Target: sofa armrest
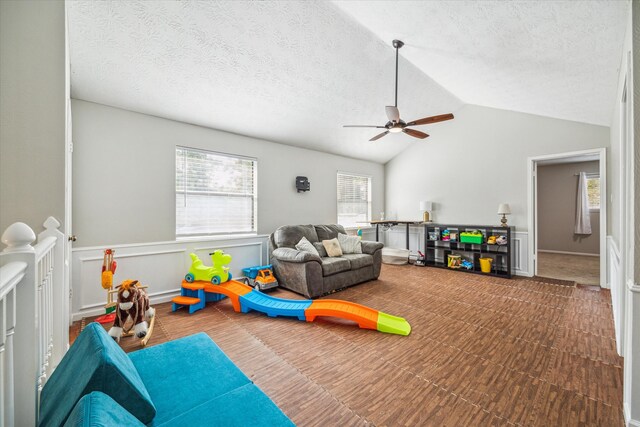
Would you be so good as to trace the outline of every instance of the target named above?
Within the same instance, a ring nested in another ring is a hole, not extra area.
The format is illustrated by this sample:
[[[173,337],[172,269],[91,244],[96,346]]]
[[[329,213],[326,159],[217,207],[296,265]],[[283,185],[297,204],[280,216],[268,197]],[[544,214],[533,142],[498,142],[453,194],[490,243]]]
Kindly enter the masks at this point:
[[[367,241],[363,241],[361,242],[362,248],[362,252],[365,254],[373,255],[376,251],[383,248],[384,244],[379,242]]]
[[[302,251],[290,248],[276,248],[272,253],[272,257],[273,257],[281,261],[300,263],[304,263],[310,261],[322,262],[319,256],[314,254],[310,252]]]

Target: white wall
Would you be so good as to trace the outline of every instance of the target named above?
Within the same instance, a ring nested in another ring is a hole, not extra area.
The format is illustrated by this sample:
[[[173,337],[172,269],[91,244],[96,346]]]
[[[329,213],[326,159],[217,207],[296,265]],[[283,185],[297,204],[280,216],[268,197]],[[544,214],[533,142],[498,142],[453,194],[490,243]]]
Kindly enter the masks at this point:
[[[65,163],[65,9],[63,1],[46,1],[0,1],[0,234],[9,225],[17,221],[25,222],[36,231],[42,230],[42,221],[49,216],[55,216],[61,223],[64,219],[65,184],[64,179]]]
[[[384,165],[284,145],[137,113],[79,100],[72,100],[74,146],[73,197],[74,232],[78,237],[75,247],[168,241],[175,240],[175,146],[180,145],[258,158],[258,234],[271,234],[279,225],[305,223],[335,223],[337,218],[336,184],[336,171],[343,171],[372,175],[373,212],[382,212],[384,204]],[[308,176],[312,191],[297,194],[294,183],[297,175]]]
[[[513,214],[508,217],[509,225],[515,225],[518,231],[527,230],[527,157],[609,146],[609,128],[569,121],[472,105],[467,105],[455,113],[456,119],[422,128],[432,136],[424,141],[419,141],[385,165],[386,185],[386,214],[399,219],[419,219],[421,215],[418,209],[420,200],[434,201],[433,219],[438,222],[452,223],[499,224],[497,210],[499,203],[509,203]]]
[[[637,222],[640,214],[640,75],[637,71],[640,67],[640,2],[629,2],[629,14],[625,39],[621,54],[619,80],[611,129],[611,143],[610,169],[614,174],[611,184],[613,195],[610,205],[610,248],[609,252],[611,277],[611,287],[618,348],[622,347],[624,359],[623,397],[624,413],[627,425],[640,427],[640,353],[640,250],[640,227]],[[621,120],[623,113],[621,101],[626,77],[629,89],[627,93],[627,101],[632,111],[627,131],[631,137],[624,139],[624,132],[621,127]],[[625,212],[631,217],[625,220]],[[623,194],[626,186],[629,193]]]

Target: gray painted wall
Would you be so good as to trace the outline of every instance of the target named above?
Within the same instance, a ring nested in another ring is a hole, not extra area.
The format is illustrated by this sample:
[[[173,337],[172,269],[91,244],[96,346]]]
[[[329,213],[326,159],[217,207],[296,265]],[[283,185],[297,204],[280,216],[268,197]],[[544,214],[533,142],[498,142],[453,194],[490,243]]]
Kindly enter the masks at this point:
[[[520,231],[527,230],[527,158],[529,157],[609,146],[609,128],[605,127],[527,114],[472,105],[468,105],[453,113],[457,117],[451,121],[420,127],[432,136],[424,141],[414,141],[410,147],[386,164],[386,213],[401,219],[417,219],[422,216],[418,209],[420,200],[429,200],[435,202],[434,220],[440,222],[486,224],[499,224],[499,217],[496,213],[499,203],[510,203],[512,213],[507,220]]]
[[[258,158],[258,233],[272,233],[279,225],[304,223],[335,223],[337,218],[337,191],[336,172],[341,171],[365,174],[372,177],[373,212],[382,212],[384,204],[384,165],[352,159],[233,134],[78,100],[72,100],[74,146],[73,201],[74,234],[78,236],[77,246],[88,246],[167,241],[175,240],[175,146],[180,145]],[[308,176],[312,191],[297,194],[294,181],[297,175]]]
[[[64,222],[65,168],[65,10],[63,1],[1,1],[0,7],[0,233],[15,221],[25,222],[37,232],[43,230],[42,223],[50,215],[55,216],[60,222]]]
[[[575,174],[580,172],[599,173],[599,161],[593,161],[587,162],[571,163],[538,166],[538,249],[568,252],[599,254],[600,211],[592,211],[590,216],[592,231],[591,236],[578,236],[574,234],[574,228],[576,205],[576,198],[578,178]]]

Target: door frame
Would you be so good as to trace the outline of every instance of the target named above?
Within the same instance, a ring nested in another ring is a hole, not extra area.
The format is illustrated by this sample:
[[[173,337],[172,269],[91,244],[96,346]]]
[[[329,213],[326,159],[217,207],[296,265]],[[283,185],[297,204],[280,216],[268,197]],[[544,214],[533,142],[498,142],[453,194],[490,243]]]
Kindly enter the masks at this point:
[[[585,150],[561,153],[530,157],[527,159],[528,181],[527,185],[528,191],[528,199],[527,197],[528,210],[527,214],[529,235],[528,244],[528,262],[531,267],[530,272],[531,277],[537,275],[538,265],[537,261],[538,245],[537,190],[537,166],[539,161],[558,160],[567,159],[584,156],[592,157],[597,155],[599,162],[600,186],[601,191],[600,196],[600,239],[599,243],[600,251],[600,286],[607,289],[607,258],[606,248],[607,226],[607,202],[608,198],[606,174],[606,148],[597,148]]]

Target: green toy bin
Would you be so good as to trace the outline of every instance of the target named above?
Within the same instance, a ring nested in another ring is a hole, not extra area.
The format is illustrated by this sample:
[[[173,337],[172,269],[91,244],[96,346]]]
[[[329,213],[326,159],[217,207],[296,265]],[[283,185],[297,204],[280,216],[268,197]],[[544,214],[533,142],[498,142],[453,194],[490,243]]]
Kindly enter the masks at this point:
[[[482,244],[483,242],[483,238],[482,234],[475,234],[466,232],[462,232],[461,234],[460,232],[460,242],[463,243]]]

